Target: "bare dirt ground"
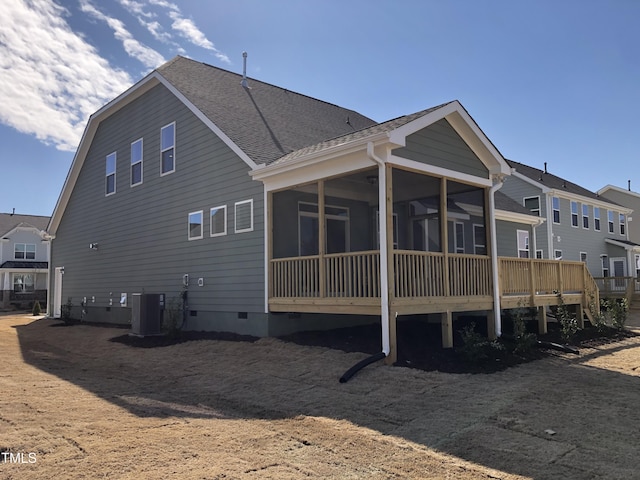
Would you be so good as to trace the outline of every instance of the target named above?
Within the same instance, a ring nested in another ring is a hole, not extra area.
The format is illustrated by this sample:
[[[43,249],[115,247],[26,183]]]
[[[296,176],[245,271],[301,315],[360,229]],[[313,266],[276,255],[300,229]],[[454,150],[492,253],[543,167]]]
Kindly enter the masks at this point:
[[[62,327],[55,321],[23,315],[0,316],[0,478],[7,479],[243,479],[358,478],[463,479],[631,479],[640,477],[640,378],[640,336],[582,351],[579,356],[559,354],[489,375],[447,374],[374,364],[361,371],[347,384],[337,382],[343,372],[367,355],[299,345],[265,338],[254,343],[213,340],[192,341],[165,347],[142,349],[108,341],[124,332],[120,329],[80,325]]]

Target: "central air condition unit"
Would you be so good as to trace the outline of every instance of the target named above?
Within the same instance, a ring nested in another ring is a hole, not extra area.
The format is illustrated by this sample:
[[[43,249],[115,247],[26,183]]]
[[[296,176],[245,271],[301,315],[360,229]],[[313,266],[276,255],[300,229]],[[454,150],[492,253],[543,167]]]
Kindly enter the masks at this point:
[[[132,310],[132,325],[131,334],[138,336],[162,335],[162,322],[165,300],[165,294],[133,293],[131,298]]]

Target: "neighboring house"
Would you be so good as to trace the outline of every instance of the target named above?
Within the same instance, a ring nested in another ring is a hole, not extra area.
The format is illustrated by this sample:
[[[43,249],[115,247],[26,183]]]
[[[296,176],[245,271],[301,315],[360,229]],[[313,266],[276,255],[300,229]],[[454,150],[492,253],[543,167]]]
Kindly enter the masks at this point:
[[[40,301],[44,310],[47,299],[49,249],[50,245],[45,230],[50,219],[44,216],[24,215],[12,213],[0,213],[0,308],[6,309],[13,308],[30,308],[36,299]]]
[[[426,314],[442,323],[444,346],[452,345],[452,324],[459,313],[485,312],[490,336],[501,334],[500,309],[522,305],[543,306],[556,301],[556,281],[565,277],[566,303],[585,305],[590,284],[582,262],[539,261],[545,272],[526,259],[498,259],[499,249],[515,254],[519,231],[531,231],[542,221],[497,192],[512,169],[457,100],[379,124],[353,111],[179,56],[156,70],[94,114],[89,121],[49,225],[52,242],[50,307],[56,317],[69,298],[77,311],[81,303],[86,321],[130,322],[133,293],[165,293],[166,303],[186,292],[186,327],[270,336],[301,330],[376,321],[381,323],[384,353],[395,359],[396,316]]]
[[[545,219],[544,224],[537,228],[534,236],[520,235],[518,245],[519,255],[524,257],[531,256],[543,259],[561,259],[567,261],[584,261],[593,277],[618,276],[627,276],[631,258],[627,252],[629,239],[628,219],[631,209],[548,172],[546,166],[542,170],[513,161],[507,160],[514,170],[500,191],[519,202],[533,213]],[[529,243],[529,248],[525,248],[525,243]]]
[[[631,266],[628,270],[625,275],[630,276],[640,279],[640,222],[637,218],[634,222],[630,215],[627,219],[626,240],[621,240],[611,239],[609,242],[626,250],[628,259],[627,262]],[[630,209],[638,215],[640,215],[640,193],[634,192],[629,188],[625,189],[611,185],[607,185],[596,192],[600,197],[624,206]]]

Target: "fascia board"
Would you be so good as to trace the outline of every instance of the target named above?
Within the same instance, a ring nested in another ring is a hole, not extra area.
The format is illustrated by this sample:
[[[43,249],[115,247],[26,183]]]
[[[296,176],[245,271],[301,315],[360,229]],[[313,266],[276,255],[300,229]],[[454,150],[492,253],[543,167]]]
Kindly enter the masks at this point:
[[[614,186],[609,184],[602,188],[596,192],[599,196],[611,190],[619,193],[638,198],[640,198],[640,193],[634,192],[620,187]]]
[[[504,210],[496,209],[495,214],[497,220],[526,224],[537,226],[543,224],[546,220],[545,218],[514,212]]]
[[[275,163],[266,166],[262,166],[250,172],[249,175],[255,180],[265,180],[269,178],[290,172],[290,171],[324,162],[362,150],[370,142],[374,142],[376,147],[387,142],[388,138],[386,133],[378,133],[371,136],[331,147],[311,154],[305,155],[290,161],[280,164]]]
[[[459,180],[464,183],[475,185],[488,186],[492,186],[492,180],[487,178],[479,177],[444,168],[407,159],[393,155],[390,155],[388,162],[396,165],[406,167],[412,170],[434,175],[440,177],[445,177],[450,179]]]
[[[517,169],[513,169],[512,175],[517,178],[533,186],[540,189],[542,193],[547,194],[552,190],[551,188],[546,186],[542,183],[536,181],[528,177],[517,171]]]
[[[640,251],[640,245],[631,245],[615,240],[616,239],[607,238],[604,242],[618,247],[624,248],[625,250],[632,251]]]

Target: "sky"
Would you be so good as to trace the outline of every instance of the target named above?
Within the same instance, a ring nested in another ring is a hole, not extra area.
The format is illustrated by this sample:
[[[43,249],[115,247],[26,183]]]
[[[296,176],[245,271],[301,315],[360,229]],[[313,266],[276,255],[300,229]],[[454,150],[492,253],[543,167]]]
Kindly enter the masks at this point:
[[[0,211],[51,216],[90,115],[176,54],[242,74],[242,51],[248,52],[247,76],[351,109],[380,122],[458,99],[504,157],[539,168],[547,162],[548,171],[594,191],[610,184],[640,192],[640,1],[628,0],[321,0],[4,0],[0,32]]]

